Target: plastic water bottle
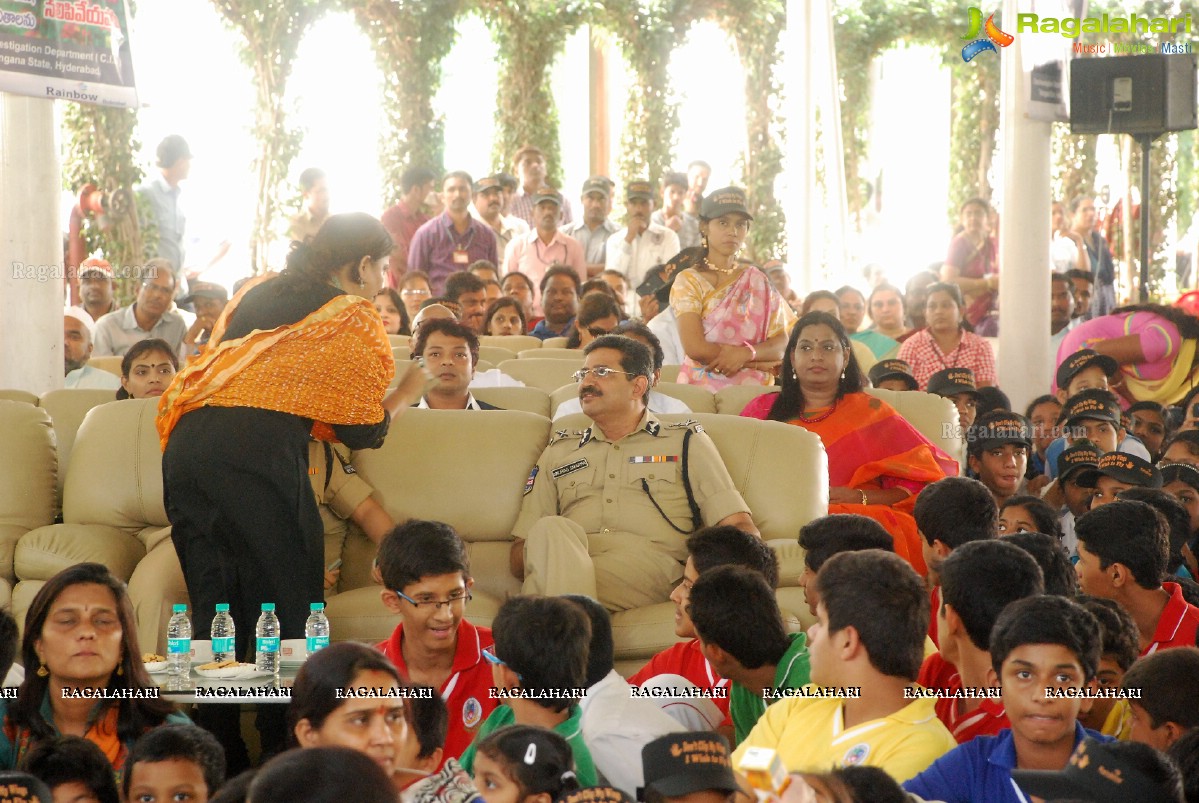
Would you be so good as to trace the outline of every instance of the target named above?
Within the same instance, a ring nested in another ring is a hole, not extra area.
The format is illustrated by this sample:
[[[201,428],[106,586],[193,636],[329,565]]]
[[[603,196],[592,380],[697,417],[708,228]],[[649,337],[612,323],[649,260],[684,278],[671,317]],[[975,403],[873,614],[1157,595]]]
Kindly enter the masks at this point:
[[[280,623],[275,611],[275,603],[262,603],[260,616],[256,626],[256,670],[278,674],[280,666]]]
[[[192,626],[187,614],[187,606],[183,604],[174,604],[172,610],[173,612],[168,624],[167,642],[168,648],[168,674],[174,676],[186,676],[190,675]]]
[[[329,645],[330,637],[330,623],[324,611],[325,606],[324,602],[315,602],[310,604],[310,615],[305,623],[306,651],[309,656]]]
[[[216,605],[216,614],[212,620],[211,631],[213,661],[220,662],[235,660],[236,656],[235,638],[236,632],[234,622],[229,612],[229,603],[221,603]]]

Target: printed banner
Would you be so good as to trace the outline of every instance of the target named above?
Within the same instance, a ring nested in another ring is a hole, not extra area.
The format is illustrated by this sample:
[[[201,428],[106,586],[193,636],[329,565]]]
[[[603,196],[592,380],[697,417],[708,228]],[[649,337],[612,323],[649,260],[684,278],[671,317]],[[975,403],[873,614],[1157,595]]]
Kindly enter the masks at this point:
[[[138,105],[129,46],[128,19],[124,0],[76,0],[0,0],[0,91],[43,98],[69,100],[84,103],[132,108]]]

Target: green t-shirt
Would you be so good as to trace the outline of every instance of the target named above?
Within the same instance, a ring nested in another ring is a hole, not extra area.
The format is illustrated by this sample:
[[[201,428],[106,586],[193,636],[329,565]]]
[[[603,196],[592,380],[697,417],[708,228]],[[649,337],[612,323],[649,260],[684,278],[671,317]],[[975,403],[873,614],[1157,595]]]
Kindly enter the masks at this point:
[[[584,742],[581,730],[581,707],[574,705],[568,718],[552,729],[570,744],[573,755],[576,775],[581,787],[590,787],[598,784],[598,776],[590,753]],[[498,705],[479,728],[475,738],[459,758],[459,762],[468,774],[473,775],[473,762],[477,744],[493,732],[505,726],[516,724],[513,710],[506,704]],[[807,659],[805,650],[804,662],[806,671]]]
[[[765,713],[768,704],[774,702],[776,698],[765,700],[755,692],[735,681],[731,685],[729,711],[734,725],[735,741],[738,745],[747,737],[760,717]],[[789,634],[791,643],[777,665],[774,680],[774,688],[800,688],[810,682],[810,665],[805,633]]]

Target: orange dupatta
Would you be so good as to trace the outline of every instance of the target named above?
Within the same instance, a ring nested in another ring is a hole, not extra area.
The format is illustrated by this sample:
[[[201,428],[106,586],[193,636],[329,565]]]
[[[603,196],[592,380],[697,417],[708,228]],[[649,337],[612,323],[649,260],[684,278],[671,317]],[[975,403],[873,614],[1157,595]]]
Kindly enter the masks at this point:
[[[287,413],[313,419],[312,435],[320,440],[335,440],[331,424],[361,425],[378,423],[386,415],[381,402],[396,371],[391,347],[379,315],[369,300],[351,295],[339,295],[297,323],[270,330],[256,330],[239,340],[222,340],[229,317],[248,289],[276,277],[271,274],[247,283],[220,316],[205,350],[178,373],[158,404],[157,426],[164,451],[172,430],[184,414],[203,406],[250,407]]]
[[[912,494],[894,505],[829,504],[829,514],[844,513],[865,515],[878,521],[893,537],[896,552],[903,557],[923,576],[927,572],[919,533],[911,513],[918,493],[926,485],[948,476],[956,476],[958,468],[956,462],[930,442],[886,403],[865,393],[846,394],[838,401],[835,413],[824,420],[813,422],[796,419],[788,423],[803,427],[817,434],[824,444],[828,457],[830,485],[862,489],[903,487]]]

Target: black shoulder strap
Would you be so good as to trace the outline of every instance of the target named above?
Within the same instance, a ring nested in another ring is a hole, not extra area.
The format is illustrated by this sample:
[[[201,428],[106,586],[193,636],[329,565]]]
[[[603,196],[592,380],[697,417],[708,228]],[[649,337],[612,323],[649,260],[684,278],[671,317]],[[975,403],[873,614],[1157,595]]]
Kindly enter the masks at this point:
[[[699,529],[704,525],[700,509],[695,499],[689,478],[689,441],[694,432],[692,428],[688,427],[684,434],[682,453],[682,475],[687,501],[691,512],[693,531]]]
[[[331,481],[331,476],[333,467],[334,457],[332,447],[328,441],[323,441],[322,444],[324,449],[325,455],[326,468],[324,484],[324,492],[327,492]]]

